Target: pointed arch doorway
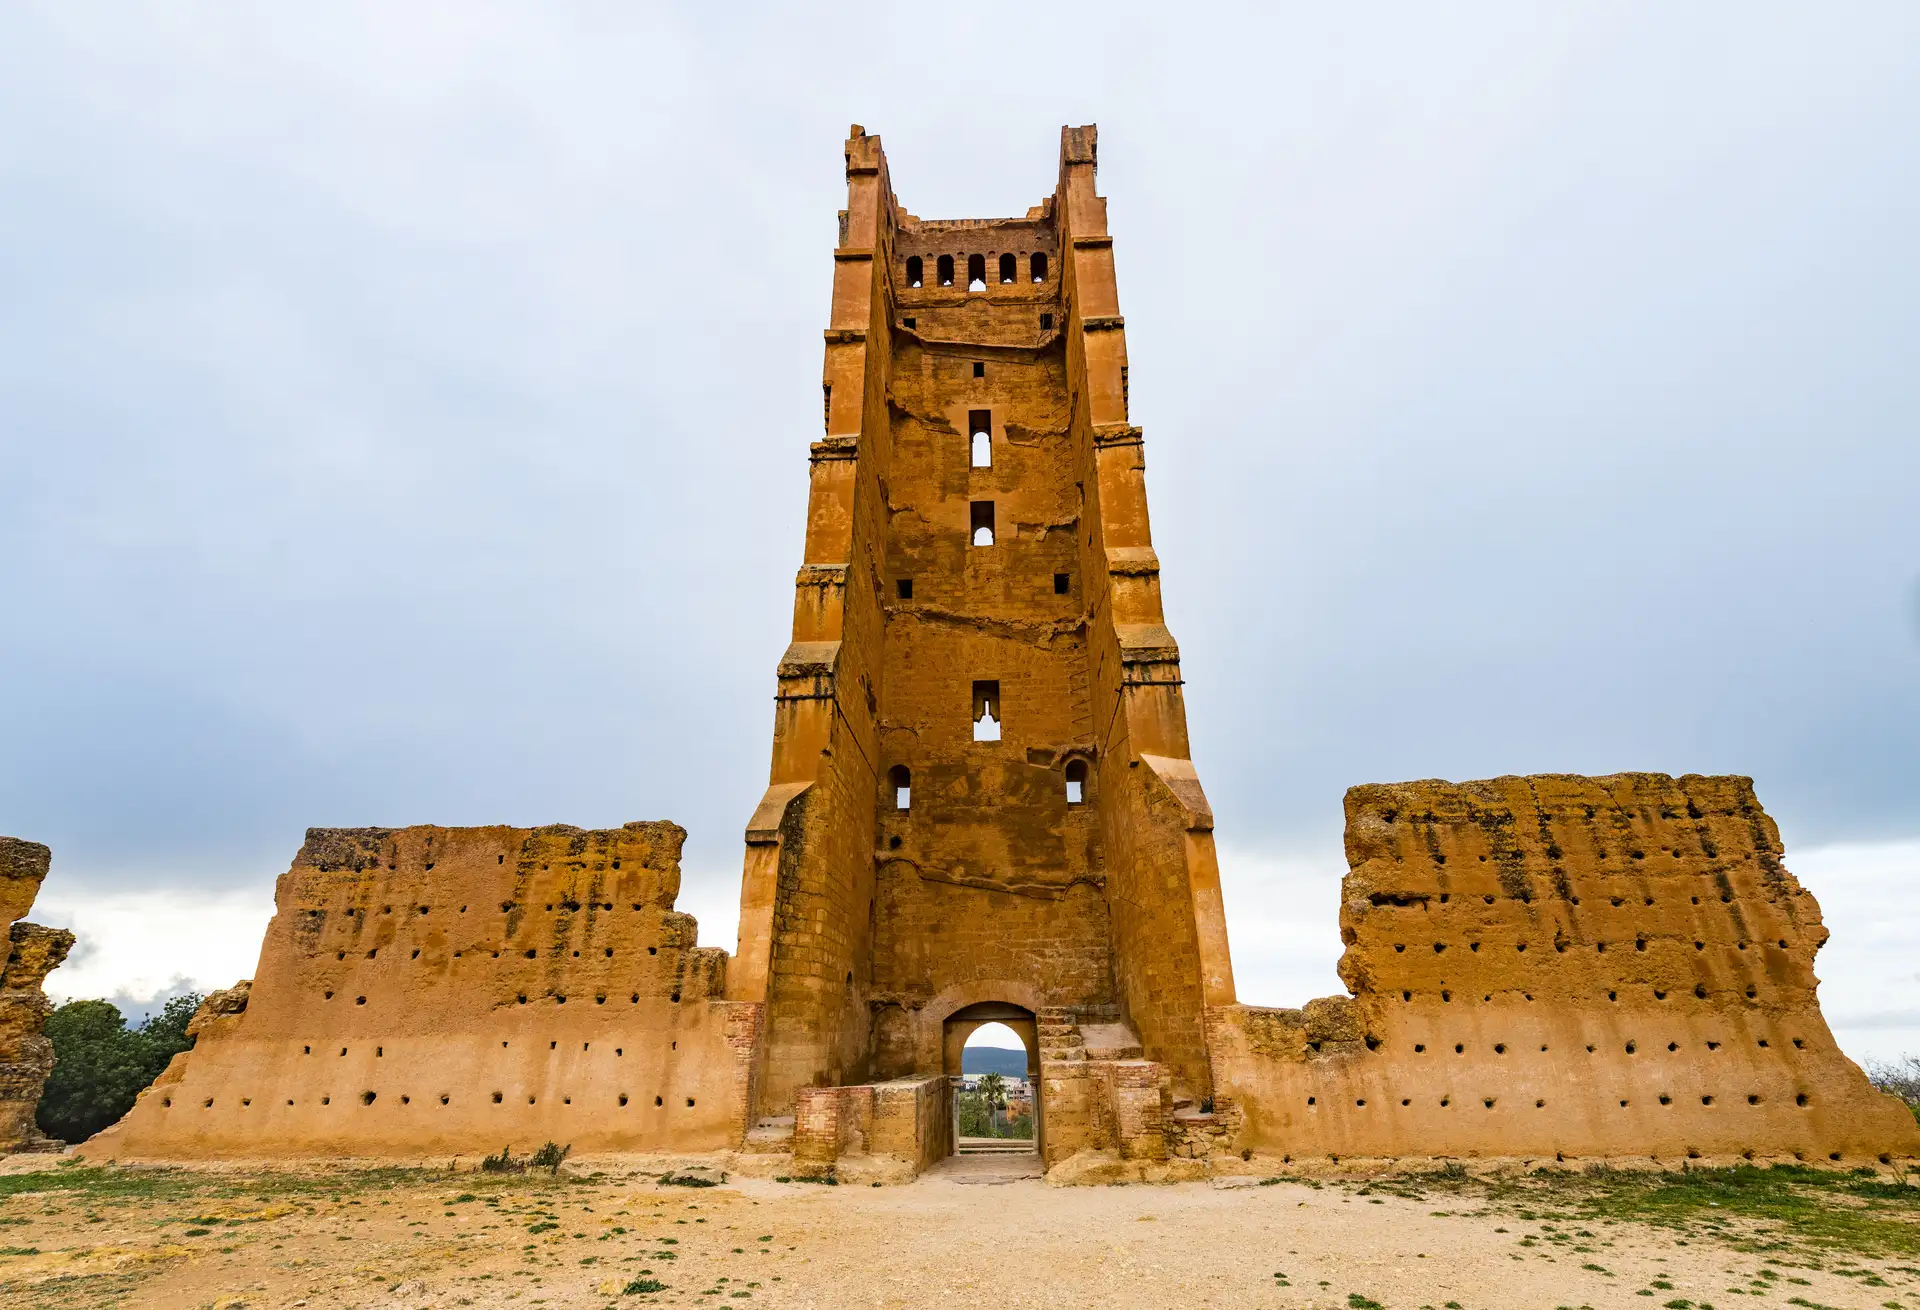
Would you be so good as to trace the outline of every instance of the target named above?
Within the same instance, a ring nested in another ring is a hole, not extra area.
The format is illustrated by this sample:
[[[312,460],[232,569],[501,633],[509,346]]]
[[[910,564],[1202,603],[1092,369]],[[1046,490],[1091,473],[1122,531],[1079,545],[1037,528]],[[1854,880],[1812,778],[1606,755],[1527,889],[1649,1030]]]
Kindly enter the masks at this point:
[[[1041,1090],[1037,1019],[1032,1010],[1009,1002],[983,1001],[963,1007],[946,1018],[942,1034],[943,1071],[950,1081],[953,1112],[953,1139],[957,1154],[1008,1154],[1043,1153],[1045,1128]],[[1003,1024],[1021,1040],[1026,1052],[1026,1085],[1031,1104],[1033,1136],[1030,1144],[1018,1139],[963,1138],[960,1132],[960,1095],[965,1086],[964,1053],[970,1036],[987,1024]]]

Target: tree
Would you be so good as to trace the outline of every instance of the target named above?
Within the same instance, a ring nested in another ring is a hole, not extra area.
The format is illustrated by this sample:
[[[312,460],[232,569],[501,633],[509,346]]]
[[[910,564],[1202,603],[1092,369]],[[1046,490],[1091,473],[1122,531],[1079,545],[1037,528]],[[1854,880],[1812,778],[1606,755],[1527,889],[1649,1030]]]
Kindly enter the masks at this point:
[[[194,1043],[185,1030],[205,999],[198,993],[189,992],[169,999],[158,1014],[150,1016],[137,1031],[148,1041],[160,1063],[155,1075],[162,1071],[173,1055],[190,1048]]]
[[[988,1073],[981,1077],[977,1086],[978,1093],[987,1107],[989,1125],[995,1125],[997,1113],[1003,1110],[1006,1102],[1006,1090],[1004,1077],[997,1073]],[[990,1135],[1000,1136],[996,1126]]]
[[[992,1114],[991,1106],[977,1090],[963,1090],[957,1096],[958,1130],[961,1137],[989,1137],[993,1135]]]
[[[151,1016],[137,1029],[128,1029],[119,1008],[105,1000],[76,1000],[61,1006],[48,1017],[43,1031],[54,1047],[54,1064],[35,1115],[39,1127],[50,1136],[72,1143],[83,1141],[120,1119],[131,1108],[139,1093],[156,1079],[174,1055],[192,1046],[184,1030],[203,999],[192,993],[169,999],[159,1014]]]
[[[1920,1121],[1920,1056],[1907,1055],[1896,1060],[1887,1062],[1870,1062],[1864,1067],[1868,1078],[1878,1089],[1901,1099]]]

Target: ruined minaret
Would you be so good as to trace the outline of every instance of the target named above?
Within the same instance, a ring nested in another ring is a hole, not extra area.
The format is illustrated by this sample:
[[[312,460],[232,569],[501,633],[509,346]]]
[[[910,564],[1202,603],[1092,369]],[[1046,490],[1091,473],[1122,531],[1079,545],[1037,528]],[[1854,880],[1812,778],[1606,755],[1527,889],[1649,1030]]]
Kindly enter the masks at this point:
[[[770,784],[748,827],[739,952],[729,971],[729,998],[765,1005],[757,1100],[761,1114],[790,1113],[798,1089],[957,1071],[955,1026],[1002,1018],[1039,1041],[1075,1042],[1082,1027],[1169,1070],[1176,1090],[1210,1092],[1203,1010],[1234,1001],[1208,806],[1189,758],[1178,650],[1163,621],[1145,491],[1143,433],[1127,417],[1127,352],[1104,200],[1095,192],[1096,128],[1063,128],[1057,188],[1022,218],[919,220],[896,201],[879,139],[854,126],[846,144],[847,208],[840,215],[823,374],[824,434],[811,444],[809,511],[790,645],[779,663]]]

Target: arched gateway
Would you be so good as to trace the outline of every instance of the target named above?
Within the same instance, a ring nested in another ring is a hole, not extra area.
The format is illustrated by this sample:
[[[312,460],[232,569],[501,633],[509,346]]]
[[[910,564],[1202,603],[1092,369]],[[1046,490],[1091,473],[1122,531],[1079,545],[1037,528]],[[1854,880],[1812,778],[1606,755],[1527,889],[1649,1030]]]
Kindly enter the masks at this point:
[[[1042,1099],[1037,1093],[1041,1085],[1038,1027],[1034,1013],[1025,1007],[1006,1002],[982,1001],[965,1007],[944,1020],[942,1042],[943,1066],[950,1092],[957,1097],[966,1073],[965,1054],[970,1038],[985,1025],[996,1024],[1011,1030],[1022,1042],[1025,1053],[1024,1084],[1035,1091],[1032,1099],[1033,1151],[1044,1152],[1044,1123]],[[957,1150],[963,1150],[961,1120],[956,1103],[954,1115],[954,1141]],[[1004,1146],[995,1145],[997,1149],[1020,1149],[1010,1141]]]

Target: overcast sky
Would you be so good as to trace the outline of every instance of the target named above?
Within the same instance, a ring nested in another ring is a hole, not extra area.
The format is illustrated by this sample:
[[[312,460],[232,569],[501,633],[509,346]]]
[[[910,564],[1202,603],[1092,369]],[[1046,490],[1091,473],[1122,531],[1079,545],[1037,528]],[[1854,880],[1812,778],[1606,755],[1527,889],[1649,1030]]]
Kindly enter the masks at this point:
[[[177,977],[219,986],[250,970],[273,884],[309,826],[677,820],[689,829],[686,895],[707,941],[731,947],[742,829],[766,779],[774,665],[788,637],[848,123],[882,135],[902,203],[922,217],[1021,215],[1053,188],[1061,124],[1097,122],[1169,621],[1182,645],[1195,757],[1218,817],[1242,998],[1289,1005],[1333,989],[1341,795],[1354,782],[1632,769],[1750,773],[1836,932],[1821,961],[1830,1015],[1852,1051],[1920,1049],[1920,466],[1920,6],[1727,4],[820,7],[440,4],[147,5],[10,2],[0,38],[0,830],[55,847],[40,917],[78,924],[84,945],[52,987],[138,995]]]

